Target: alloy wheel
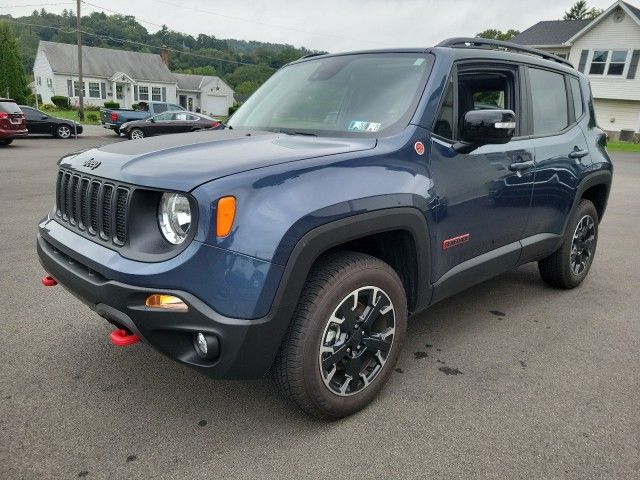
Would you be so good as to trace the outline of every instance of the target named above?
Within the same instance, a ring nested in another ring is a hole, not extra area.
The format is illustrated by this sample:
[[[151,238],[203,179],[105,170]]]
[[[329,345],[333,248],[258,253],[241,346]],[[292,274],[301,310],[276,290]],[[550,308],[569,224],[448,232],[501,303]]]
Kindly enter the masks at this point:
[[[593,219],[590,215],[585,215],[579,222],[576,228],[573,236],[570,254],[570,266],[571,270],[574,275],[580,275],[588,266],[593,254],[593,248],[595,236],[595,223]]]
[[[342,300],[331,316],[326,325],[322,336],[319,352],[319,366],[324,384],[333,393],[340,396],[349,396],[359,393],[370,385],[382,370],[388,358],[393,344],[395,329],[395,310],[389,296],[382,289],[372,286],[366,286],[353,291]]]
[[[64,125],[62,125],[58,127],[57,133],[59,138],[66,139],[70,137],[71,135],[71,130],[68,126]]]
[[[144,138],[144,134],[142,130],[138,129],[134,129],[133,131],[132,129],[130,136],[132,140],[140,139]]]

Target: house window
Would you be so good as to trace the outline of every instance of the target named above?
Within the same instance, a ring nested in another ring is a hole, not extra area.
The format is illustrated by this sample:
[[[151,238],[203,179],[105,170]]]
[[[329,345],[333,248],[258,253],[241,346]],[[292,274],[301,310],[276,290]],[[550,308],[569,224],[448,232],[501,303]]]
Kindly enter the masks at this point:
[[[591,74],[602,74],[604,73],[608,57],[608,51],[594,51],[593,54],[591,66],[589,72]]]
[[[149,88],[146,86],[139,86],[139,100],[142,101],[148,101],[149,99]]]
[[[607,72],[608,75],[622,75],[625,67],[627,58],[628,52],[624,50],[613,50],[611,56],[611,60]]]
[[[37,85],[40,86],[41,86],[42,82],[41,84],[41,78],[39,75],[37,78]]]
[[[89,82],[89,97],[94,98],[100,98],[100,84],[97,82]]]
[[[158,87],[152,87],[152,101],[160,101],[162,100],[161,93],[161,89]]]
[[[53,82],[51,78],[47,78],[47,85],[49,88],[53,88]]]
[[[628,56],[628,50],[596,50],[593,53],[589,74],[594,75],[603,75],[618,76],[622,76],[626,67]]]
[[[73,83],[74,89],[74,97],[79,97],[80,95],[80,84],[78,81],[74,81]],[[84,83],[83,81],[82,88],[82,93],[84,97],[85,93]]]

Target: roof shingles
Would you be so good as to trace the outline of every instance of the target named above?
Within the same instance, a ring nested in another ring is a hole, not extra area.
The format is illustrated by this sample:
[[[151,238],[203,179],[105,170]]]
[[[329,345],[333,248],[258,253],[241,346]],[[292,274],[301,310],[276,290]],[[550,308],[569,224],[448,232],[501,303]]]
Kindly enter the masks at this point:
[[[175,80],[168,68],[162,61],[160,55],[149,53],[145,53],[96,47],[82,46],[83,75],[108,78],[119,72],[123,72],[136,80],[141,80],[174,83]],[[40,41],[40,46],[46,57],[54,73],[77,74],[78,70],[77,49],[76,45],[44,41]]]
[[[510,40],[510,42],[522,45],[540,46],[561,45],[567,41],[592,21],[590,20],[557,20],[555,21],[543,21],[539,22]]]

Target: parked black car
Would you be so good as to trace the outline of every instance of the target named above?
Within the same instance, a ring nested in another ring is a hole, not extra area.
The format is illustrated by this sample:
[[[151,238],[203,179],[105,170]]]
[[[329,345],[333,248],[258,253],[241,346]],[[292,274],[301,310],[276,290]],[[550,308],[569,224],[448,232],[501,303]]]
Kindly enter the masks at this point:
[[[221,122],[206,115],[183,111],[169,111],[151,117],[147,119],[134,121],[125,123],[120,127],[120,133],[125,135],[130,139],[140,139],[149,136],[176,133],[180,133],[208,129],[220,129],[225,127]]]
[[[20,105],[20,108],[24,114],[26,120],[26,124],[29,134],[45,134],[52,135],[57,138],[66,139],[83,132],[82,125],[72,120],[54,117],[32,107]]]

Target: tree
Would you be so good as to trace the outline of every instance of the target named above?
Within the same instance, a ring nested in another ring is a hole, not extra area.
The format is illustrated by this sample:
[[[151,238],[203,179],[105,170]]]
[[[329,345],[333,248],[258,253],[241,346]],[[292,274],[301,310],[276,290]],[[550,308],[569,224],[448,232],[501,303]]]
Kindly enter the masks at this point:
[[[477,34],[476,33],[476,37],[488,39],[493,39],[502,41],[506,41],[510,40],[516,36],[519,35],[520,31],[514,29],[510,29],[504,32],[496,29],[489,29]]]
[[[8,95],[19,103],[25,103],[29,93],[26,79],[18,50],[17,42],[12,30],[6,22],[0,21],[0,96]]]
[[[602,13],[603,9],[591,8],[589,10],[586,0],[578,0],[569,10],[565,12],[563,20],[575,20],[592,19],[598,16]]]

